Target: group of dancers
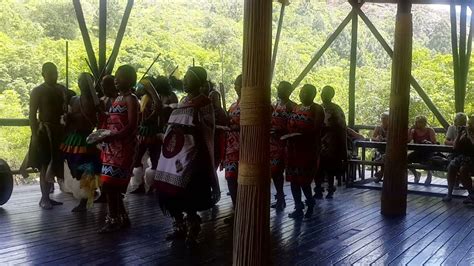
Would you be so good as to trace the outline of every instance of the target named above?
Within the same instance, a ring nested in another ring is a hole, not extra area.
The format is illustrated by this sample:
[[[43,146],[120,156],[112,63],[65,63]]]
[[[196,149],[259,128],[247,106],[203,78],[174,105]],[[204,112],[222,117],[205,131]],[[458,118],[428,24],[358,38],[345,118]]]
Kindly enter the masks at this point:
[[[220,200],[221,192],[217,175],[218,168],[224,169],[230,196],[234,205],[236,200],[239,158],[240,126],[240,100],[242,85],[242,75],[235,79],[234,88],[238,98],[226,112],[222,106],[221,96],[208,79],[206,70],[198,66],[189,67],[182,81],[162,76],[155,77],[147,76],[138,81],[135,69],[128,65],[119,66],[114,76],[107,75],[98,80],[88,73],[79,74],[78,83],[81,95],[76,94],[57,83],[58,71],[54,63],[45,63],[41,71],[45,82],[31,91],[29,116],[32,133],[30,148],[22,168],[32,167],[40,170],[40,183],[42,195],[39,205],[46,210],[63,203],[52,200],[49,196],[55,177],[59,180],[64,178],[64,161],[73,178],[79,180],[81,188],[88,191],[73,211],[85,211],[92,203],[96,192],[99,188],[107,203],[107,214],[100,233],[109,233],[129,227],[130,223],[123,200],[125,193],[156,192],[161,210],[173,218],[174,231],[167,239],[185,239],[189,245],[195,243],[200,230],[201,219],[198,212],[210,209]],[[311,217],[316,199],[322,199],[324,190],[322,185],[326,179],[328,184],[326,198],[332,198],[335,190],[334,178],[344,173],[344,162],[347,158],[345,117],[341,108],[332,102],[335,92],[329,85],[321,90],[321,105],[314,102],[317,92],[313,85],[307,84],[302,87],[299,94],[300,104],[291,101],[290,96],[294,90],[290,82],[282,81],[277,87],[278,99],[272,107],[270,150],[272,179],[276,190],[275,201],[272,207],[281,212],[286,206],[283,187],[285,178],[290,184],[295,207],[288,217],[298,219]],[[173,90],[182,86],[185,96],[179,101]],[[313,193],[311,186],[313,180],[316,185]],[[302,193],[306,197],[305,205],[302,200]],[[149,160],[143,160],[146,153]]]

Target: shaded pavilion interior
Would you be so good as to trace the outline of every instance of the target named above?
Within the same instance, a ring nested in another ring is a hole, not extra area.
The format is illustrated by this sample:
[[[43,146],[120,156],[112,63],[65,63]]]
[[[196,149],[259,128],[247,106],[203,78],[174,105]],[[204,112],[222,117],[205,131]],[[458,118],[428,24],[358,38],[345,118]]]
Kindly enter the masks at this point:
[[[269,86],[275,61],[285,4],[283,3],[272,59],[271,20],[271,0],[254,1],[245,0],[244,50],[242,106],[242,145],[236,220],[233,228],[224,224],[222,220],[232,212],[230,198],[226,196],[213,210],[203,213],[203,231],[200,239],[202,244],[198,250],[188,251],[178,243],[171,244],[164,241],[164,235],[172,230],[170,220],[162,216],[153,197],[126,196],[134,227],[127,232],[107,237],[95,234],[104,208],[97,207],[85,215],[71,215],[69,211],[74,203],[70,196],[58,193],[54,196],[67,203],[51,212],[42,212],[34,200],[40,196],[37,188],[28,186],[16,189],[9,203],[0,208],[1,230],[0,261],[11,263],[89,263],[210,264],[261,265],[271,262],[275,264],[384,263],[470,263],[474,261],[472,212],[457,199],[447,205],[438,198],[407,194],[406,165],[406,146],[401,138],[389,137],[387,154],[391,159],[386,166],[386,179],[381,192],[367,189],[349,188],[339,189],[334,200],[317,202],[314,220],[299,222],[288,219],[286,213],[276,214],[269,210],[270,191],[268,149],[269,121],[264,119],[270,99]],[[313,58],[294,83],[298,85],[346,25],[352,22],[352,30],[348,125],[354,128],[355,104],[355,82],[358,18],[365,23],[393,60],[390,132],[407,132],[407,113],[409,106],[407,95],[411,84],[445,129],[448,123],[411,74],[411,4],[451,4],[451,10],[454,71],[455,75],[456,111],[463,111],[467,72],[471,51],[472,27],[467,31],[467,8],[471,8],[471,1],[422,0],[410,1],[371,0],[366,3],[352,2],[352,10]],[[92,72],[96,78],[112,70],[134,1],[129,0],[111,56],[106,61],[105,48],[105,28],[106,0],[101,0],[98,61],[92,49],[79,0],[73,0]],[[375,27],[360,9],[361,5],[369,2],[398,4],[395,45],[393,49],[385,42]],[[28,126],[28,121],[0,119],[0,126]],[[459,39],[456,18],[455,5],[461,5]],[[287,211],[293,208],[291,199]],[[286,195],[292,195],[286,186]]]

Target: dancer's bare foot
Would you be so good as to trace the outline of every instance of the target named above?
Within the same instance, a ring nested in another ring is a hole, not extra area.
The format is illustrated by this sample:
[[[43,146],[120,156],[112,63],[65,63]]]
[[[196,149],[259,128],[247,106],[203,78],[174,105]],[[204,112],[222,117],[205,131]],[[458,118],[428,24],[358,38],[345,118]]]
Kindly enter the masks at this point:
[[[51,202],[50,199],[44,198],[42,198],[39,203],[39,206],[44,209],[46,210],[50,210],[54,207],[53,206]]]

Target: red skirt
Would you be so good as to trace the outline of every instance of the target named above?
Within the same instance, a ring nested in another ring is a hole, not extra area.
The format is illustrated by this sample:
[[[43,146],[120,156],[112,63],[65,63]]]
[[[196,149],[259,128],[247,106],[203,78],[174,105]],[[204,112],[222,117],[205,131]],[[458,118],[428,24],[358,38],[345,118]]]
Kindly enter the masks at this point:
[[[318,167],[318,159],[317,146],[315,142],[314,137],[310,136],[310,137],[301,136],[299,137],[294,137],[288,140],[287,148],[286,161],[286,180],[292,183],[302,186],[306,185],[310,185],[316,174]]]
[[[272,134],[270,138],[270,153],[271,173],[272,175],[276,175],[281,174],[284,172],[285,168],[285,155],[286,141],[279,140],[281,136],[274,134]]]
[[[239,131],[231,131],[226,133],[226,145],[224,165],[225,171],[225,175],[226,179],[237,179],[238,175],[239,155],[239,149],[240,135]]]
[[[112,187],[121,190],[126,190],[132,174],[133,163],[136,150],[136,143],[135,139],[123,139],[121,140],[116,140],[105,144],[101,155],[102,163],[101,180],[104,188]]]

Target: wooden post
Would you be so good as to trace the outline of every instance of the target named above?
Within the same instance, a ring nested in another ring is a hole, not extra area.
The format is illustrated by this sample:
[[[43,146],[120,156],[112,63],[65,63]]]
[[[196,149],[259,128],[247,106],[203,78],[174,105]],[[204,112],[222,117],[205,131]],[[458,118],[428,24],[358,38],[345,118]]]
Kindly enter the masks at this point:
[[[327,40],[323,46],[314,56],[302,72],[293,83],[293,88],[296,88],[317,62],[321,57],[327,49],[333,42],[340,33],[345,27],[351,19],[352,17],[352,13],[349,13],[346,17],[341,23],[335,31]]]
[[[407,142],[408,120],[411,70],[412,52],[412,27],[411,0],[399,0],[398,2],[395,32],[394,55],[392,61],[392,79],[391,84],[390,107],[389,130],[386,153],[384,178],[381,201],[381,214],[389,216],[397,216],[406,214],[407,200]]]
[[[460,110],[464,111],[464,104],[467,80],[467,68],[466,48],[467,20],[467,8],[466,4],[462,3],[461,2],[460,23],[459,46],[459,56],[460,78],[460,88],[459,104]]]
[[[454,78],[455,100],[455,108],[456,112],[461,112],[460,99],[460,75],[461,77],[460,71],[459,52],[458,48],[457,31],[456,7],[454,2],[450,6],[451,33],[452,54],[453,58],[453,68]]]
[[[449,123],[447,121],[422,88],[413,76],[411,74],[410,78],[410,82],[413,87],[428,107],[433,113],[442,126],[446,129],[449,127]],[[359,15],[362,20],[367,26],[374,36],[379,42],[391,58],[393,59],[394,54],[392,49],[385,40],[380,33],[376,28],[371,22],[362,10],[356,9]]]
[[[106,63],[106,43],[107,35],[106,37],[107,19],[107,0],[100,0],[99,15],[99,71],[102,73]]]
[[[474,21],[474,17],[472,13],[473,7],[474,4],[471,1],[470,10],[471,8],[470,25],[469,32],[467,41],[466,56],[464,74],[463,72],[464,80],[464,87],[462,99],[463,103],[463,108],[465,104],[465,97],[466,95],[468,78],[470,65],[470,60],[472,48],[472,40]]]
[[[474,21],[474,16],[471,15],[470,18],[470,25],[467,43],[466,58],[466,66],[465,70],[466,80],[466,87],[467,85],[467,78],[469,71],[470,59],[472,48],[472,40]],[[471,13],[473,9],[471,5]]]
[[[245,0],[244,9],[243,63],[243,83],[241,103],[240,138],[240,156],[237,199],[235,213],[233,247],[233,265],[268,265],[270,258],[270,230],[269,226],[270,204],[270,162],[269,158],[270,108],[271,59],[272,41],[272,0]]]
[[[283,22],[285,11],[286,4],[285,2],[281,2],[281,5],[280,14],[278,26],[275,39],[274,47],[272,53],[271,70],[271,74],[273,78],[274,75],[274,70],[276,62],[277,55],[278,53],[278,49],[280,38]]]
[[[134,1],[135,0],[128,0],[127,6],[126,6],[122,20],[119,28],[112,52],[110,56],[109,61],[106,67],[107,67],[106,74],[111,74],[113,70],[123,38],[127,25],[130,14],[133,7]]]
[[[66,74],[65,72],[66,76],[65,78],[66,82],[65,82],[66,84],[66,88],[69,89],[69,48],[68,41],[66,41]]]
[[[88,56],[89,61],[91,65],[93,74],[96,78],[98,77],[99,73],[97,62],[94,52],[89,34],[87,28],[81,4],[80,5],[80,0],[73,0],[73,4],[81,33],[83,38],[84,45]]]
[[[356,2],[353,6],[352,17],[351,47],[350,62],[349,85],[349,111],[348,122],[350,128],[353,128],[355,124],[355,92],[356,76],[357,54],[357,49],[358,27],[358,17],[357,13],[354,9],[359,8]]]

